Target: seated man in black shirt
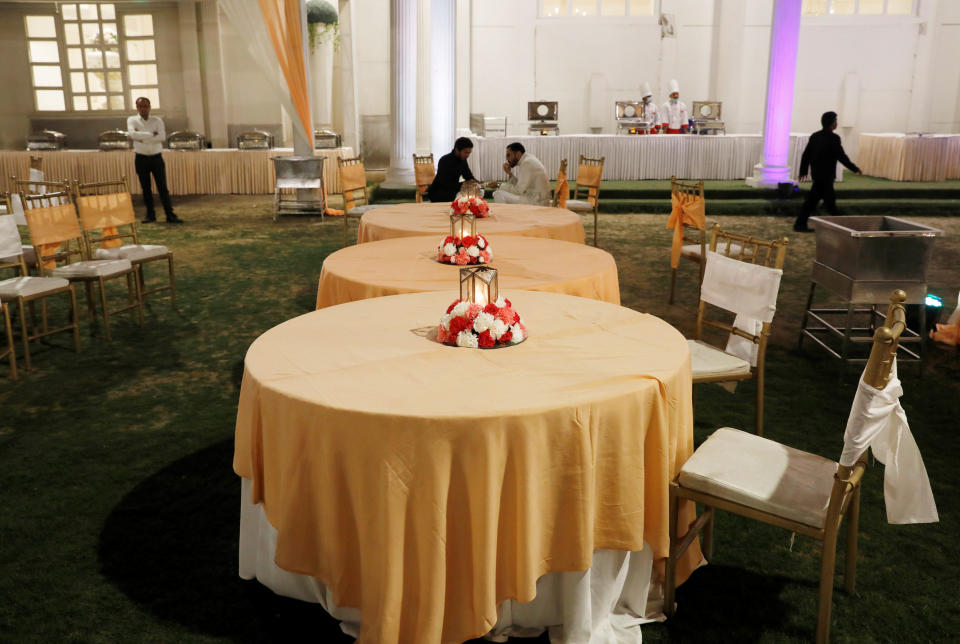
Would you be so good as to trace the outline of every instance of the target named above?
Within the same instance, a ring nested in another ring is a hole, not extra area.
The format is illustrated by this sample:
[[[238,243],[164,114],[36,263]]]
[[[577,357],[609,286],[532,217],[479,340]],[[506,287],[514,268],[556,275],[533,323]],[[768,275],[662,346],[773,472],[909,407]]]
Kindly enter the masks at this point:
[[[439,159],[437,171],[434,180],[427,190],[427,195],[431,202],[452,202],[461,188],[461,176],[465,181],[475,180],[473,175],[467,163],[467,159],[472,152],[473,144],[469,138],[460,137],[455,142],[453,151],[443,156]]]
[[[801,211],[794,225],[794,230],[798,232],[810,232],[806,222],[822,198],[825,208],[831,216],[839,214],[835,201],[834,184],[836,173],[836,165],[838,161],[857,174],[861,174],[860,170],[847,156],[843,150],[840,137],[833,132],[837,126],[837,114],[831,111],[823,114],[821,118],[822,130],[812,134],[802,155],[799,176],[801,180],[805,179],[809,167],[813,182],[807,197],[802,206]]]

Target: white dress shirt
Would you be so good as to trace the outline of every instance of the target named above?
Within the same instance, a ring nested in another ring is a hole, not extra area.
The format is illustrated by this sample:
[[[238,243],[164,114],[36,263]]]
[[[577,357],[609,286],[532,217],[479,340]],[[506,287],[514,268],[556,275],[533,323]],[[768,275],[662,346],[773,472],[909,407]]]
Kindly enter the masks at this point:
[[[663,122],[667,128],[676,130],[689,126],[689,117],[685,103],[681,101],[673,102],[667,101],[663,106]]]
[[[514,168],[510,177],[507,182],[501,185],[499,192],[509,193],[498,199],[495,194],[495,201],[501,201],[509,203],[525,203],[539,205],[549,205],[551,197],[551,191],[545,167],[540,160],[527,151]]]
[[[163,143],[166,139],[165,128],[162,119],[154,115],[145,120],[138,114],[127,118],[127,130],[133,141],[133,149],[137,154],[148,155],[161,154],[163,147]]]

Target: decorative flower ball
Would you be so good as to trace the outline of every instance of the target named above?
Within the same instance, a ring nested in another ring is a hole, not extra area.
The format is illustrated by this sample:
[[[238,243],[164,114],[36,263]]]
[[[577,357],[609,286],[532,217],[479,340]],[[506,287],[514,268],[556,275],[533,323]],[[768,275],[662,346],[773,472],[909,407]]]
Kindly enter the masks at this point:
[[[455,199],[451,204],[450,215],[471,213],[478,218],[486,218],[489,214],[489,207],[486,201],[482,197],[470,196],[465,196]]]
[[[520,315],[513,310],[510,300],[501,297],[494,303],[490,303],[483,307],[477,304],[457,299],[448,308],[446,314],[442,316],[438,329],[438,340],[442,343],[470,348],[490,348],[518,344],[526,339],[527,333]]]
[[[492,251],[486,238],[482,235],[470,236],[460,238],[447,235],[438,247],[437,262],[460,265],[479,264],[485,264],[490,262],[492,258]]]

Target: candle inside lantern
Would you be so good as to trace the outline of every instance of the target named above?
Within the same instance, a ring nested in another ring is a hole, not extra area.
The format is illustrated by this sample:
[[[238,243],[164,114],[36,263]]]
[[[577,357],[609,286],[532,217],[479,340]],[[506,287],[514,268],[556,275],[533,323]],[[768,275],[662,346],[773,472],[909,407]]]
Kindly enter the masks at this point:
[[[464,214],[450,214],[450,235],[457,238],[462,239],[467,236],[476,236],[476,218],[471,212]]]
[[[489,267],[460,268],[460,299],[466,301],[477,304],[483,307],[498,299],[497,270]]]
[[[473,301],[482,307],[485,307],[488,303],[488,295],[486,285],[480,280],[474,280],[474,296]]]

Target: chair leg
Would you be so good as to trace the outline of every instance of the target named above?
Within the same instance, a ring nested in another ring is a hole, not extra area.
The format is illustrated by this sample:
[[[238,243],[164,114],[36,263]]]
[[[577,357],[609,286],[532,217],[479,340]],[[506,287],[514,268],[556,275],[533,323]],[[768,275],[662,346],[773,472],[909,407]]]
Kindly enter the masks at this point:
[[[78,305],[75,291],[72,284],[69,289],[71,305],[71,317],[75,350],[78,354],[80,351],[79,317],[78,309]]]
[[[41,300],[41,319],[42,329],[43,333],[47,333],[49,329],[48,318],[48,311],[47,307],[46,298]]]
[[[596,208],[594,210],[594,244],[595,248],[598,247],[598,212]]]
[[[673,304],[674,300],[675,290],[675,286],[677,270],[676,268],[672,268],[671,273],[670,287],[668,300],[668,304]]]
[[[20,319],[21,333],[21,338],[24,350],[25,370],[29,372],[32,368],[29,346],[29,332],[27,324],[26,315],[25,311],[26,307],[23,301],[19,299],[18,303],[18,307]]]
[[[816,640],[817,644],[825,644],[829,639],[830,622],[831,616],[833,587],[837,537],[836,528],[832,528],[827,531],[822,546],[823,550],[822,555],[819,591],[817,632]]]
[[[9,307],[4,305],[2,308],[8,347],[8,359],[10,367],[10,380],[17,380],[18,376],[15,349],[15,345],[13,337],[11,321],[9,315]]]
[[[704,513],[709,515],[709,518],[703,529],[702,533],[703,537],[701,546],[704,557],[709,561],[712,559],[713,547],[713,536],[714,524],[716,513],[714,507],[704,506]]]
[[[99,288],[99,292],[102,311],[102,317],[104,325],[105,337],[108,342],[112,340],[110,326],[110,313],[108,309],[107,304],[104,279],[100,276],[98,280]]]
[[[757,369],[756,386],[757,386],[756,401],[756,434],[763,437],[764,396],[764,389],[765,387],[763,366],[761,362]]]
[[[677,527],[678,500],[671,487],[669,501],[669,554],[665,566],[665,572],[663,598],[663,612],[668,617],[672,617],[675,611],[676,567],[676,561],[681,553],[676,551],[678,539],[676,532]]]
[[[176,308],[175,278],[173,256],[171,253],[167,258],[168,264],[169,281],[170,291],[170,300],[172,308]]]
[[[91,322],[95,320],[96,316],[96,309],[93,297],[93,286],[92,281],[84,281],[86,297],[88,307],[88,314]]]
[[[860,486],[858,485],[854,490],[847,511],[847,538],[845,560],[844,588],[849,593],[853,593],[855,589],[856,571],[856,563],[858,548],[857,542],[858,536],[859,511],[860,499]]]
[[[137,305],[138,321],[141,328],[144,324],[144,305],[141,285],[140,287],[141,281],[137,278],[133,280],[134,284],[136,301]],[[138,273],[143,270],[143,266],[140,265],[134,268],[134,272]]]

